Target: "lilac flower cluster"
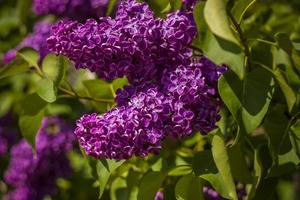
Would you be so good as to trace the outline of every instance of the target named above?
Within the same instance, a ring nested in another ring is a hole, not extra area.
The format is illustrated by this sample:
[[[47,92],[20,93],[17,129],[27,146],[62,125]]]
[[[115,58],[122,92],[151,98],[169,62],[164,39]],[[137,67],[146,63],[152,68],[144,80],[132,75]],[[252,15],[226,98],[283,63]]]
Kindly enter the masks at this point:
[[[33,33],[29,34],[18,46],[14,49],[9,50],[4,56],[3,59],[3,64],[7,64],[16,58],[16,55],[17,51],[21,49],[26,47],[30,47],[34,49],[40,53],[40,55],[41,59],[45,57],[49,52],[48,48],[47,47],[46,39],[50,36],[50,32],[52,24],[48,22],[38,22],[34,27]]]
[[[227,200],[220,195],[220,194],[210,187],[205,186],[204,188],[203,186],[203,193],[206,200]],[[240,200],[244,199],[244,196],[245,198],[247,194],[246,191],[245,186],[242,184],[236,184],[237,190],[236,190],[238,198]]]
[[[66,56],[74,62],[77,68],[87,68],[93,72],[96,72],[102,79],[111,80],[120,77],[127,76],[129,80],[132,84],[139,84],[146,81],[158,79],[164,70],[179,64],[187,64],[191,51],[186,46],[190,44],[196,33],[194,22],[190,20],[191,13],[178,11],[168,15],[166,20],[155,18],[154,14],[145,3],[138,3],[133,0],[121,2],[115,20],[108,17],[101,18],[97,21],[92,19],[88,20],[83,24],[71,21],[59,23],[53,27],[53,32],[47,41],[49,49],[57,54],[61,54]]]
[[[169,103],[164,94],[158,92],[157,88],[154,87],[147,90],[145,93],[141,92],[133,96],[127,106],[123,106],[115,108],[101,116],[97,116],[97,114],[85,115],[77,121],[77,126],[75,133],[79,139],[80,144],[84,147],[87,154],[99,158],[113,158],[118,160],[123,159],[127,159],[133,155],[146,156],[149,152],[158,153],[160,149],[160,143],[165,136],[163,131],[164,121],[167,120],[170,113]]]
[[[161,144],[164,138],[171,136],[180,139],[190,135],[195,131],[205,134],[212,130],[220,117],[218,113],[221,105],[216,88],[218,79],[225,69],[214,64],[205,57],[191,59],[192,51],[188,47],[196,34],[196,28],[190,11],[176,11],[167,15],[167,19],[157,19],[146,3],[138,3],[133,0],[129,0],[121,3],[117,11],[115,19],[104,17],[97,21],[93,19],[88,20],[83,24],[71,21],[59,23],[53,27],[53,33],[47,40],[50,50],[58,54],[65,55],[75,63],[76,68],[87,68],[107,80],[112,80],[116,78],[126,76],[130,84],[117,92],[116,100],[118,106],[103,115],[92,114],[84,116],[77,121],[77,126],[75,133],[87,154],[97,158],[126,159],[134,155],[145,156],[149,153],[158,153],[161,148]]]
[[[56,179],[60,177],[65,177],[69,175],[71,171],[66,153],[68,151],[72,149],[74,140],[74,136],[69,126],[64,123],[58,118],[47,118],[42,121],[42,126],[39,131],[36,140],[36,152],[34,153],[30,145],[24,140],[22,140],[11,149],[11,158],[9,167],[5,174],[5,182],[12,186],[16,189],[5,196],[6,200],[39,200],[43,199],[45,195],[53,195],[56,191]]]
[[[68,17],[68,18],[80,20],[85,19],[92,17],[94,18],[102,16],[105,14],[107,6],[109,2],[109,0],[34,0],[33,3],[33,11],[38,15],[44,15],[51,14],[55,15],[59,17]]]
[[[98,116],[97,114],[85,115],[77,122],[77,126],[75,133],[87,154],[99,158],[126,159],[134,155],[145,156],[149,153],[157,153],[161,148],[161,141],[168,135],[178,138],[183,138],[189,135],[194,131],[200,131],[205,134],[215,128],[215,123],[221,118],[218,114],[221,103],[217,95],[216,87],[216,83],[224,68],[216,66],[207,59],[203,56],[200,60],[185,67],[181,65],[173,71],[165,74],[160,82],[150,85],[143,85],[140,87],[127,87],[122,91],[118,91],[117,101],[120,105],[103,115]]]

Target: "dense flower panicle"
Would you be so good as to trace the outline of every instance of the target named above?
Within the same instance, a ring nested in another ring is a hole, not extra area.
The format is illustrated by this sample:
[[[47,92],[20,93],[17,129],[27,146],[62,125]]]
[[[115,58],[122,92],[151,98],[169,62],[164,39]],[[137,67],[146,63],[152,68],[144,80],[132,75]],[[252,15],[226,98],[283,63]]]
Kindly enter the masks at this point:
[[[43,199],[45,195],[53,195],[56,191],[56,179],[60,177],[65,177],[70,175],[71,170],[66,153],[72,148],[74,141],[74,136],[71,128],[57,118],[45,118],[36,138],[36,154],[34,155],[31,146],[24,140],[22,140],[11,149],[11,158],[9,167],[5,174],[5,181],[16,189],[9,193],[5,198],[9,200],[17,200],[21,199],[28,200],[39,200]]]
[[[178,11],[169,15],[166,20],[155,18],[154,14],[145,3],[138,3],[133,0],[129,0],[121,3],[116,14],[116,18],[104,17],[98,21],[90,19],[83,24],[71,21],[58,23],[53,29],[52,35],[47,40],[49,49],[57,54],[61,54],[66,56],[74,62],[77,68],[87,68],[96,73],[103,79],[110,80],[120,77],[127,76],[130,82],[138,84],[148,80],[159,79],[162,72],[166,69],[179,64],[187,64],[192,51],[185,47],[190,44],[196,33],[196,29],[194,24],[190,19],[190,13]]]
[[[168,101],[162,93],[158,92],[156,88],[151,88],[144,92],[140,92],[133,96],[127,106],[123,106],[115,108],[103,115],[98,116],[97,114],[84,115],[82,118],[77,121],[77,127],[75,131],[80,143],[85,150],[87,154],[99,158],[107,158],[120,160],[122,159],[126,159],[134,155],[141,156],[145,156],[149,153],[158,153],[161,147],[161,141],[165,138],[163,123],[167,119],[170,112],[170,106]]]
[[[144,156],[150,153],[157,153],[160,148],[161,141],[168,135],[178,138],[183,138],[190,135],[194,131],[199,131],[204,135],[215,128],[216,124],[220,117],[218,113],[221,105],[216,88],[218,79],[225,69],[214,64],[205,57],[201,58],[186,66],[181,65],[172,71],[164,73],[163,78],[155,84],[146,83],[139,86],[125,86],[123,90],[118,90],[116,98],[118,106],[105,114],[100,116],[96,114],[86,115],[77,121],[77,128],[75,132],[80,142],[87,154],[99,158],[104,158],[125,159],[135,155]],[[141,143],[137,146],[136,142],[138,139]],[[129,150],[123,151],[125,149]]]
[[[7,64],[16,58],[16,52],[21,49],[26,47],[30,47],[34,49],[40,53],[40,55],[41,59],[45,57],[49,52],[47,45],[46,40],[50,35],[51,28],[52,24],[44,21],[45,22],[40,22],[35,25],[32,33],[27,36],[16,48],[9,51],[4,55],[3,62],[5,64]]]
[[[96,18],[104,15],[106,11],[107,6],[109,2],[108,0],[34,0],[33,3],[33,11],[38,15],[43,15],[52,14],[61,17],[67,17],[73,19],[80,20],[84,20],[88,18]]]

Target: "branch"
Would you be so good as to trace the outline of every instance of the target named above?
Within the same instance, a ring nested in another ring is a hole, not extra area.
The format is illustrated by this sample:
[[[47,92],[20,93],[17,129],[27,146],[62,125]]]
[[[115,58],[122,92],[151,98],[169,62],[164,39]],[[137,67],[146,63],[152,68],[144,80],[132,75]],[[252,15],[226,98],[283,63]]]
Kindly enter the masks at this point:
[[[250,51],[247,38],[245,36],[239,24],[234,17],[230,11],[230,10],[227,9],[227,12],[229,17],[235,28],[238,33],[240,40],[244,48],[244,52],[247,60],[248,71],[251,71],[251,66],[250,55]]]

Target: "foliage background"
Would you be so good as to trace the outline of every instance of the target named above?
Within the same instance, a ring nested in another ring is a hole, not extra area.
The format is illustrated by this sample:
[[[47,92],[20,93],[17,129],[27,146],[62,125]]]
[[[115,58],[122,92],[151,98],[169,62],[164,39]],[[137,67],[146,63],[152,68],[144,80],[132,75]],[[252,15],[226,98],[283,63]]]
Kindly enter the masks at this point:
[[[133,158],[125,162],[118,162],[107,160],[95,160],[77,152],[69,153],[74,172],[72,178],[58,180],[59,192],[56,197],[47,197],[47,199],[97,199],[100,190],[103,199],[153,199],[157,191],[162,188],[166,199],[203,199],[201,188],[204,184],[211,184],[223,197],[233,199],[235,191],[234,180],[246,184],[248,193],[247,199],[300,199],[300,176],[299,172],[300,146],[300,112],[299,108],[300,86],[300,1],[296,0],[211,0],[198,2],[193,11],[199,34],[193,44],[196,53],[205,54],[216,63],[229,65],[230,71],[219,80],[219,93],[225,105],[221,112],[222,118],[218,123],[218,128],[205,137],[197,133],[183,141],[167,140],[160,155],[143,158]],[[113,92],[125,84],[126,80],[122,79],[109,83],[96,79],[95,75],[83,70],[75,71],[73,66],[65,58],[48,55],[41,66],[47,78],[36,75],[40,70],[37,53],[30,49],[24,49],[19,52],[17,60],[8,66],[1,66],[0,77],[0,116],[4,116],[7,112],[13,112],[16,120],[14,126],[33,145],[34,137],[43,116],[61,115],[72,123],[81,115],[93,111],[104,112],[111,107],[113,103],[105,104],[92,100],[102,98],[113,99]],[[31,31],[34,23],[42,19],[31,12],[31,0],[0,0],[0,57],[8,50],[14,47]],[[180,7],[181,1],[171,0],[147,1],[158,17],[164,17],[166,13]],[[1,157],[0,174],[1,179],[10,157]],[[0,195],[6,192],[5,183],[0,181]],[[54,20],[53,16],[41,17]]]

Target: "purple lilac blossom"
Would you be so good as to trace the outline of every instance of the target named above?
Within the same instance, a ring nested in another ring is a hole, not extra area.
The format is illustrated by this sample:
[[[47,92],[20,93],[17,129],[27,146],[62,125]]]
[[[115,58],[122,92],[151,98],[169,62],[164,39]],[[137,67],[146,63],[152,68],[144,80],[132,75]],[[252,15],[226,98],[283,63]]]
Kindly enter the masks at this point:
[[[3,60],[3,64],[7,64],[16,58],[16,52],[21,49],[26,47],[30,47],[34,49],[40,53],[40,57],[41,59],[45,57],[49,52],[48,48],[47,47],[46,39],[50,36],[50,32],[52,24],[44,21],[45,22],[40,22],[35,25],[32,33],[27,36],[15,49],[10,50],[4,55]]]
[[[45,195],[53,195],[56,191],[56,179],[60,177],[66,177],[70,175],[71,170],[66,153],[73,148],[74,136],[71,128],[58,118],[47,118],[42,121],[42,126],[39,131],[36,138],[36,154],[34,154],[32,148],[25,140],[21,140],[18,144],[14,145],[11,151],[11,158],[9,166],[5,174],[5,182],[16,189],[7,194],[5,198],[8,200],[42,200]]]
[[[90,115],[85,115],[77,121],[77,127],[75,131],[81,145],[85,150],[87,154],[97,158],[126,159],[134,155],[141,156],[145,156],[149,153],[158,153],[161,148],[161,142],[166,136],[170,135],[176,138],[183,138],[190,135],[194,131],[200,131],[203,135],[215,128],[215,124],[220,118],[218,113],[221,105],[217,92],[216,85],[219,76],[224,72],[224,68],[214,64],[205,57],[193,62],[186,67],[182,65],[173,71],[165,73],[161,81],[151,85],[143,85],[138,87],[128,86],[123,90],[118,90],[116,99],[119,106],[103,115],[92,114]]]
[[[134,155],[141,156],[145,156],[149,153],[158,153],[161,148],[161,141],[165,138],[163,123],[167,119],[171,109],[167,97],[158,91],[156,87],[151,87],[147,91],[138,93],[132,97],[127,106],[123,106],[115,108],[103,115],[92,114],[81,117],[77,122],[77,127],[75,131],[81,145],[85,150],[87,154],[99,158],[107,158],[119,160],[129,158]]]
[[[108,0],[34,0],[33,3],[33,11],[38,15],[44,15],[51,14],[55,15],[59,17],[66,17],[72,19],[80,20],[84,20],[88,18],[96,18],[104,15],[106,11],[107,6],[109,2]]]
[[[95,72],[103,79],[110,80],[120,77],[127,76],[129,82],[136,85],[150,80],[159,79],[164,70],[179,64],[189,64],[189,58],[192,52],[186,46],[191,43],[196,33],[196,28],[193,21],[190,20],[191,14],[187,12],[177,11],[168,15],[166,20],[155,18],[154,14],[145,3],[138,3],[133,0],[129,0],[121,3],[117,11],[115,20],[109,17],[103,17],[98,20],[89,19],[83,24],[74,21],[60,22],[53,27],[52,34],[47,41],[50,51],[67,56],[71,60],[75,63],[76,68],[88,68],[90,71]]]

